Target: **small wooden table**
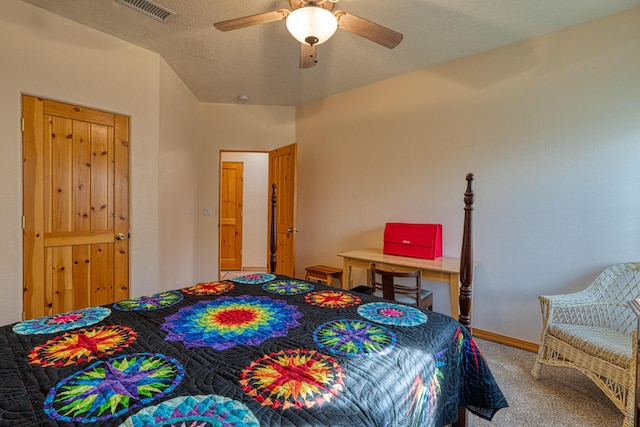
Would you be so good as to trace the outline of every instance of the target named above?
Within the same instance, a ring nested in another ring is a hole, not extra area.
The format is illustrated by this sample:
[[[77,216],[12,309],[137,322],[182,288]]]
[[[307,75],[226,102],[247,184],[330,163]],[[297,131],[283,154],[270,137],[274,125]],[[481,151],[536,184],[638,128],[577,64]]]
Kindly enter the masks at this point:
[[[370,269],[372,263],[376,263],[376,267],[389,268],[421,269],[422,273],[422,278],[426,280],[430,280],[448,283],[450,287],[450,297],[451,317],[457,319],[459,316],[459,310],[458,291],[460,283],[460,260],[452,258],[437,258],[432,260],[399,256],[383,254],[381,249],[368,248],[341,253],[337,255],[343,257],[343,280],[342,285],[343,289],[350,289],[352,286],[351,272],[353,267],[357,268]]]
[[[326,283],[328,286],[332,286],[332,278],[336,278],[340,283],[341,288],[343,286],[342,283],[343,270],[336,268],[323,265],[315,265],[305,268],[306,272],[305,280],[309,281],[314,280]]]

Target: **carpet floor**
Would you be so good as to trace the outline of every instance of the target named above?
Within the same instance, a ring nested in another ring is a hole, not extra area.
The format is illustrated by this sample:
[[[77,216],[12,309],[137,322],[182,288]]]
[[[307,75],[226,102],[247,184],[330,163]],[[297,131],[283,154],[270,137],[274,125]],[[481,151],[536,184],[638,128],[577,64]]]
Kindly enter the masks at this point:
[[[483,353],[498,384],[501,388],[510,406],[497,412],[491,423],[472,414],[468,415],[468,427],[517,427],[521,426],[534,427],[621,427],[624,418],[622,414],[595,384],[585,376],[573,369],[543,366],[541,379],[537,380],[532,377],[531,372],[535,358],[535,353],[498,344],[489,341],[477,339],[478,344]]]

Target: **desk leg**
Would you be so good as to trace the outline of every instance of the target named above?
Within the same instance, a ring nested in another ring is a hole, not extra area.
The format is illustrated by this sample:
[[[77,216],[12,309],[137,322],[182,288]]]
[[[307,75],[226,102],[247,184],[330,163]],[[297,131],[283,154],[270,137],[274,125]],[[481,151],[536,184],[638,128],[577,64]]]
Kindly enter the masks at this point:
[[[451,315],[454,319],[458,320],[459,316],[459,274],[451,273],[449,278],[450,290],[450,295]]]
[[[351,272],[352,268],[350,264],[349,259],[345,257],[344,259],[343,257],[343,280],[341,284],[342,289],[347,289],[347,290],[351,288],[352,279],[351,278]]]

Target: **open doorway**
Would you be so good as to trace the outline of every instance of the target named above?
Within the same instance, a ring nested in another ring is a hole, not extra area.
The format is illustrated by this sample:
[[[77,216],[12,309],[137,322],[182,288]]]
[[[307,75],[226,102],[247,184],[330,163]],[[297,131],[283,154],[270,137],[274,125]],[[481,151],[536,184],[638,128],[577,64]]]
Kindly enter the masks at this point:
[[[221,151],[220,159],[219,222],[219,276],[221,280],[229,279],[255,271],[260,272],[267,271],[267,260],[265,256],[268,239],[268,204],[269,154],[265,152],[249,152]]]

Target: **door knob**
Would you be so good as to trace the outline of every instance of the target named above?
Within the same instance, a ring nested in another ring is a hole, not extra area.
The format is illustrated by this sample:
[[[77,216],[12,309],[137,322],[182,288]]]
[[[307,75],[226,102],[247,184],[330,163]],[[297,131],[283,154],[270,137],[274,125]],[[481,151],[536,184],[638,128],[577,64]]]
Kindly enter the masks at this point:
[[[116,239],[119,240],[124,240],[126,238],[125,234],[121,233],[119,233],[116,235]]]

